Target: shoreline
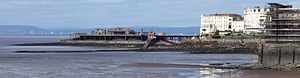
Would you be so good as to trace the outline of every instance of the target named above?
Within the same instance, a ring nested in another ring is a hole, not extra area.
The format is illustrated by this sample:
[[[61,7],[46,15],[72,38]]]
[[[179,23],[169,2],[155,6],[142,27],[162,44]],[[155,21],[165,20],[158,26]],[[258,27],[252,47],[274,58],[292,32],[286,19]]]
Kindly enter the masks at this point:
[[[199,65],[183,64],[174,64],[158,63],[141,63],[137,62],[139,63],[124,64],[119,66],[122,67],[141,67],[156,68],[209,68],[224,69],[237,69],[240,67],[236,66],[230,66],[214,65]]]
[[[90,42],[92,41],[86,42],[73,42],[75,43],[69,42],[62,42],[42,43],[33,43],[15,44],[11,45],[14,46],[69,46],[86,47],[105,48],[113,48],[111,49],[120,48],[127,48],[127,50],[94,50],[74,51],[48,51],[49,52],[97,52],[101,52],[106,51],[110,52],[117,51],[128,51],[145,52],[149,52],[153,51],[160,52],[164,52],[168,51],[175,52],[186,52],[192,54],[257,54],[259,50],[256,43],[247,44],[243,44],[238,41],[233,41],[229,42],[208,40],[209,41],[193,41],[175,44],[173,45],[160,44],[156,44],[147,48],[143,48],[144,44],[142,43],[104,43]],[[33,52],[37,53],[38,51],[23,51],[19,51],[19,53],[32,52]],[[42,53],[48,52],[46,51],[40,51],[38,52],[44,52]]]
[[[16,51],[13,53],[85,53],[100,52],[182,52],[190,54],[256,54],[254,53],[249,53],[233,52],[198,52],[194,53],[196,52],[192,52],[181,50],[174,50],[166,49],[168,50],[164,49],[126,49],[122,50],[69,50],[59,51],[43,50],[38,50],[34,51],[26,50]]]
[[[113,44],[93,43],[66,43],[56,42],[54,43],[36,43],[16,44],[13,45],[17,46],[80,46],[108,48],[112,48],[112,49],[104,50],[98,49],[100,50],[82,50],[56,51],[15,51],[15,53],[74,53],[95,52],[182,52],[190,54],[259,54],[254,51],[258,51],[259,50],[255,49],[255,45],[238,47],[236,45],[241,46],[238,44],[233,44],[236,46],[230,45],[226,45],[229,43],[224,43],[222,44],[214,42],[214,43],[207,45],[198,45],[204,43],[187,44],[187,43],[175,45],[176,46],[159,46],[157,45],[153,47],[147,48],[141,48],[141,44],[130,44],[130,46],[127,45],[129,44]],[[260,64],[255,63],[253,64],[249,64],[241,65],[233,67],[220,67],[219,69],[224,69],[230,68],[240,70],[254,71],[259,70],[264,70],[269,71],[273,70],[284,71],[289,71],[298,72],[300,71],[300,67],[297,65],[280,65],[268,66],[264,66]],[[218,68],[218,66],[210,66],[213,68]],[[125,49],[114,49],[115,48],[127,48]],[[135,64],[138,65],[146,65],[147,67],[147,64]],[[182,66],[180,65],[169,65],[172,66]],[[149,64],[150,68],[153,64]],[[156,65],[152,66],[155,67],[159,67]],[[168,65],[169,64],[165,65],[168,66]],[[189,67],[189,65],[186,66]],[[226,64],[221,64],[224,65]]]

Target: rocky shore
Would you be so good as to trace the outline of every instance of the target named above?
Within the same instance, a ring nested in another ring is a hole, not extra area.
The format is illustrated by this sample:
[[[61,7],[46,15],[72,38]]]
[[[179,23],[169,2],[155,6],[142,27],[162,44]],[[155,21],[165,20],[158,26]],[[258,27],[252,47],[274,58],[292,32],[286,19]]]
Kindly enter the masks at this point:
[[[159,43],[147,48],[143,48],[144,43],[141,42],[137,43],[108,43],[94,42],[88,41],[90,42],[82,42],[84,41],[78,42],[64,42],[44,43],[40,43],[20,44],[15,44],[15,46],[78,46],[106,48],[128,48],[132,50],[130,51],[147,52],[155,51],[158,52],[167,52],[165,51],[172,52],[186,52],[194,54],[209,54],[207,53],[216,54],[223,54],[221,53],[227,54],[231,54],[229,53],[236,54],[249,54],[247,53],[253,54],[257,53],[259,50],[257,47],[259,46],[257,42],[242,42],[238,40],[232,40],[228,41],[220,40],[205,40],[195,39],[190,41],[176,44],[172,45],[167,44]],[[117,51],[119,50],[115,50],[113,51]],[[119,51],[124,51],[122,50],[121,50]],[[24,51],[22,52],[27,52],[25,51]]]
[[[190,41],[181,43],[171,46],[163,46],[165,45],[159,46],[153,46],[145,49],[145,50],[154,51],[170,51],[168,50],[175,51],[181,51],[188,52],[194,54],[220,54],[224,53],[225,54],[245,54],[249,53],[250,54],[254,54],[258,53],[259,49],[259,42],[248,41],[244,41],[242,42],[238,40],[199,40],[195,39]]]

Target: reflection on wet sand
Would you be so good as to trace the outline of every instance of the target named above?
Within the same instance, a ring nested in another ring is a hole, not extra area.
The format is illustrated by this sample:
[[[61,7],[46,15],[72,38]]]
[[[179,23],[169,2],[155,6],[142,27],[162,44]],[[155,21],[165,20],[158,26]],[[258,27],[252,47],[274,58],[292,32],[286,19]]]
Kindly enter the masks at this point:
[[[146,69],[144,68],[153,69],[157,68],[160,69],[158,68],[164,69],[173,68],[177,69],[179,68],[184,69],[193,68],[198,69],[199,76],[191,76],[193,77],[210,78],[216,78],[221,76],[219,74],[225,73],[229,73],[237,70],[233,69],[216,69],[212,67],[216,67],[214,66],[202,65],[198,65],[182,64],[171,64],[155,63],[133,63],[131,64],[124,64],[119,66],[122,67],[126,67],[137,68],[141,68]],[[189,73],[184,73],[187,74]]]
[[[225,73],[218,74],[219,76],[226,77],[231,78],[229,77],[240,78],[299,78],[300,76],[300,72],[286,71],[270,70],[237,70],[233,71]]]
[[[180,64],[170,64],[156,63],[134,63],[130,64],[124,64],[119,67],[145,67],[145,68],[149,67],[150,69],[150,67],[163,68],[200,68],[205,66],[198,65],[194,65]]]
[[[24,47],[12,46],[8,46],[9,44],[20,43],[24,43],[37,41],[46,42],[50,42],[58,38],[50,39],[45,40],[45,37],[23,38],[9,38],[1,37],[2,44],[0,44],[0,78],[191,78],[208,77],[206,78],[223,77],[218,74],[225,73],[229,73],[235,71],[235,69],[224,69],[208,68],[202,65],[207,65],[215,63],[217,65],[220,63],[234,65],[249,63],[255,63],[257,59],[257,55],[245,54],[188,54],[180,52],[152,52],[148,53],[136,52],[89,52],[67,53],[14,53],[14,51],[21,51],[25,50],[36,51],[46,50],[57,51],[63,51],[68,50],[72,51],[77,50],[90,50],[94,48],[83,47],[55,46],[32,46]]]

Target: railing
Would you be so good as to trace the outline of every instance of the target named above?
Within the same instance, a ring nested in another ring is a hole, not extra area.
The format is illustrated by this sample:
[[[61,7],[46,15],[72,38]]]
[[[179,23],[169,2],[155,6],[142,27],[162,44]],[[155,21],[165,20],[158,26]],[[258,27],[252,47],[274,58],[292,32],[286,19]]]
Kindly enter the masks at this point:
[[[103,35],[99,34],[90,34],[86,35],[79,35],[82,36],[142,36],[139,34],[107,34]]]
[[[106,35],[108,34],[103,35],[99,34],[100,35],[96,34],[90,34],[86,35],[79,35],[82,36],[142,36],[139,34],[112,34]],[[158,36],[198,36],[198,35],[184,34],[172,34],[168,35],[155,35]]]
[[[300,20],[300,17],[279,17],[278,18],[274,18],[271,20]]]
[[[279,41],[283,41],[294,42],[292,41],[296,42],[299,42],[300,41],[299,37],[298,39],[262,39],[265,41],[275,41],[273,42],[277,41],[281,42]]]
[[[300,31],[300,29],[288,29],[284,28],[286,29],[263,29],[261,30],[267,31],[276,30],[280,30],[287,31],[291,30],[296,31],[294,30]]]
[[[295,36],[293,37],[298,37],[299,36],[300,37],[300,34],[267,34],[263,36],[281,36],[290,37],[288,36],[292,37]],[[300,39],[300,38],[299,38],[299,39]]]

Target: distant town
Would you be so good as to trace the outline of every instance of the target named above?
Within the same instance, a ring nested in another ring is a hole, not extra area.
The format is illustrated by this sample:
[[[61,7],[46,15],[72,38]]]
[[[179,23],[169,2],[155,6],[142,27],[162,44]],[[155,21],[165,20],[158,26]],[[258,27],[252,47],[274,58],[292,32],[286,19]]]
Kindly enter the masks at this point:
[[[234,33],[238,33],[238,35],[251,35],[262,36],[268,41],[281,41],[286,42],[291,41],[296,42],[294,41],[299,41],[300,27],[300,22],[299,24],[300,18],[300,10],[299,8],[295,8],[294,9],[292,5],[285,5],[277,3],[268,3],[269,7],[261,7],[257,6],[245,8],[243,12],[243,18],[241,15],[235,14],[224,14],[222,13],[218,14],[214,14],[202,15],[201,18],[201,23],[200,32],[201,38],[223,38],[227,36],[237,35]]]

